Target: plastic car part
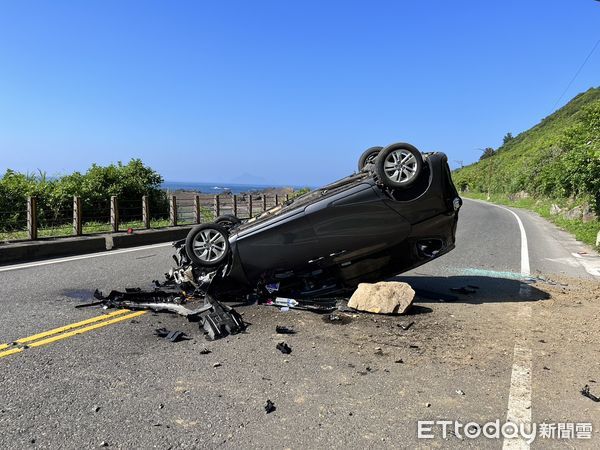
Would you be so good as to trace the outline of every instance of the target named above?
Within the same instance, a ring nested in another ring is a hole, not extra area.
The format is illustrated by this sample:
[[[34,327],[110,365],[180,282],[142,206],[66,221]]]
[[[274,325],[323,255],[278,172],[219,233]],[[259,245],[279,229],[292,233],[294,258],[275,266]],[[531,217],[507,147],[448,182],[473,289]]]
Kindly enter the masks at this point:
[[[136,310],[148,309],[156,312],[165,311],[172,312],[188,318],[191,321],[200,321],[202,327],[206,333],[209,340],[215,340],[231,334],[236,334],[245,330],[246,326],[242,318],[234,309],[219,302],[207,294],[204,298],[204,305],[196,309],[190,309],[184,306],[185,298],[178,296],[173,292],[166,292],[161,290],[145,291],[138,289],[131,289],[125,292],[113,291],[105,297],[97,289],[94,295],[101,303],[108,307],[123,307]]]
[[[188,257],[195,263],[203,267],[214,267],[220,265],[228,259],[230,251],[230,247],[227,230],[219,225],[210,223],[208,224],[202,224],[195,227],[189,232],[186,238],[185,247]]]
[[[380,151],[384,148],[380,146],[375,146],[369,148],[363,152],[359,158],[358,163],[358,172],[362,171],[368,164],[372,164],[375,160]]]
[[[380,151],[374,162],[374,171],[379,181],[385,186],[393,189],[398,188],[407,188],[416,182],[421,172],[423,165],[423,157],[417,148],[407,143],[397,143],[389,146]]]
[[[245,325],[242,318],[234,309],[222,304],[214,299],[207,297],[213,308],[206,314],[202,316],[202,325],[208,340],[213,340],[221,338],[231,334],[236,334],[245,330]]]

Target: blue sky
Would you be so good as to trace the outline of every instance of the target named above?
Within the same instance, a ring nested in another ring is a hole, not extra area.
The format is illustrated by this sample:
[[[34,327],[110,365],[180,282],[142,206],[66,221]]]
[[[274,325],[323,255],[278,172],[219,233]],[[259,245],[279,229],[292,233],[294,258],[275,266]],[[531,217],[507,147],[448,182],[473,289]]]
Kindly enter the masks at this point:
[[[228,182],[247,173],[274,184],[318,185],[351,173],[363,148],[400,141],[411,142],[422,150],[446,151],[450,160],[474,161],[480,155],[476,148],[499,145],[505,132],[519,133],[546,116],[600,36],[600,2],[591,0],[463,1],[279,1],[223,2],[69,1],[0,1],[0,170],[34,171],[39,168],[53,175],[86,169],[92,162],[105,163],[139,157],[171,181],[205,181]],[[596,51],[560,103],[591,87],[600,85],[600,49]]]

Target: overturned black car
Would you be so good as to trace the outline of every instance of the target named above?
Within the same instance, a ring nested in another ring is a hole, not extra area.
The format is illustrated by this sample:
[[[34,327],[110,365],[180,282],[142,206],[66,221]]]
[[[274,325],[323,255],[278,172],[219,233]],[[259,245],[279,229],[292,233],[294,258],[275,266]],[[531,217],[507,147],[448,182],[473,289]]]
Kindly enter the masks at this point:
[[[172,274],[179,283],[188,283],[197,286],[211,274],[210,290],[216,298],[223,296],[240,298],[252,293],[266,295],[276,291],[277,295],[303,299],[342,295],[354,289],[358,283],[379,281],[423,264],[454,249],[458,213],[462,202],[452,182],[446,156],[442,153],[421,153],[411,144],[397,143],[384,148],[374,147],[365,151],[359,160],[359,172],[336,182],[315,190],[269,210],[257,217],[242,221],[232,216],[219,217],[214,223],[201,224],[192,229],[185,240],[176,243],[179,266]]]

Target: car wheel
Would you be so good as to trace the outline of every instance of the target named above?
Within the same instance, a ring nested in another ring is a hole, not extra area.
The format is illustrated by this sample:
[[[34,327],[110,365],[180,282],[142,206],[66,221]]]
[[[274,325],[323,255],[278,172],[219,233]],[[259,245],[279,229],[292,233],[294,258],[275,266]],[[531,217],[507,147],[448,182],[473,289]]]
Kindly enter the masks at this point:
[[[227,258],[230,251],[230,247],[227,230],[222,226],[215,224],[203,224],[193,228],[188,234],[185,245],[186,251],[191,260],[197,264],[206,267],[216,266],[224,262]]]
[[[375,160],[380,151],[384,148],[376,145],[375,147],[367,148],[362,154],[359,159],[358,164],[358,172],[362,171],[367,164],[372,164]]]
[[[236,216],[227,214],[228,215],[223,215],[218,217],[215,221],[216,224],[221,226],[227,230],[228,231],[229,231],[238,225],[241,224],[241,220],[237,217]]]
[[[418,149],[411,145],[406,143],[397,143],[389,146],[380,151],[374,163],[375,171],[379,181],[389,188],[406,188],[412,185],[418,179],[422,169],[423,163],[423,159],[421,154]]]

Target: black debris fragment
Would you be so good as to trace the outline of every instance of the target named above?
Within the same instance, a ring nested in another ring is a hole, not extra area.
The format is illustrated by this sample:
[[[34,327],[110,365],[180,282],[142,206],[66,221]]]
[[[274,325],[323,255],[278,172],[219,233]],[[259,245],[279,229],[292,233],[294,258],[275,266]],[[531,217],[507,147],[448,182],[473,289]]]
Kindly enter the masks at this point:
[[[213,340],[221,338],[231,334],[236,334],[244,331],[246,326],[241,316],[234,309],[215,300],[207,296],[212,307],[212,310],[202,317],[202,324],[208,340]]]
[[[590,399],[595,402],[600,402],[600,398],[590,392],[590,388],[589,385],[585,385],[583,389],[580,391],[582,395]]]
[[[264,407],[265,410],[267,414],[268,414],[276,410],[276,407],[273,402],[269,399],[268,398]]]
[[[322,318],[323,322],[331,324],[340,325],[344,325],[348,324],[352,322],[352,318],[346,314],[330,313],[332,314],[327,314],[322,316]]]
[[[396,325],[406,331],[410,329],[414,324],[415,322],[413,321],[408,324],[409,325],[398,324]]]
[[[171,331],[164,328],[160,328],[155,330],[154,335],[164,338],[174,343],[184,340],[190,340],[191,338],[187,336],[184,332],[180,331]]]
[[[412,344],[408,346],[410,347],[408,348],[415,349],[419,349],[419,346],[417,345]]]
[[[202,349],[201,349],[199,353],[204,355],[205,354],[210,354],[211,352],[211,350],[205,347]]]
[[[284,354],[290,354],[292,351],[291,347],[289,347],[289,345],[284,342],[281,342],[276,345],[276,349],[277,349]]]
[[[403,359],[400,358],[400,359],[395,360],[395,363],[399,363],[400,364],[404,363]]]
[[[296,332],[293,328],[284,326],[277,325],[276,328],[276,333],[281,334],[296,334]]]

